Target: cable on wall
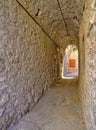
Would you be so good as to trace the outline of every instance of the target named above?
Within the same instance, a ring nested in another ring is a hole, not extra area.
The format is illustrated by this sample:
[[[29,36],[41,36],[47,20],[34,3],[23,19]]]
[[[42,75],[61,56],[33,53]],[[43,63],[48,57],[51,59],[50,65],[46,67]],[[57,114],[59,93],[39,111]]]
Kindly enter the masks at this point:
[[[22,7],[22,8],[30,17],[41,29],[47,36],[58,48],[59,46],[49,35],[44,29],[35,19],[28,11],[18,0],[16,0],[20,7]]]
[[[57,0],[58,6],[60,10],[64,24],[66,29],[67,35],[68,37],[69,35],[67,24],[64,17],[61,7],[59,0]]]

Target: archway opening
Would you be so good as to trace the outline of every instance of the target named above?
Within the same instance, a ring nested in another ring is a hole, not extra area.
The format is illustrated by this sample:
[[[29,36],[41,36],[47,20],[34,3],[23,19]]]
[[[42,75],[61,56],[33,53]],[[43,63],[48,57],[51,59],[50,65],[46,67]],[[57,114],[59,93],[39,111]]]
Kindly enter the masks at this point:
[[[68,45],[65,50],[63,56],[64,57],[63,60],[62,74],[62,78],[71,78],[78,77],[78,67],[79,69],[78,64],[78,48],[74,45]]]

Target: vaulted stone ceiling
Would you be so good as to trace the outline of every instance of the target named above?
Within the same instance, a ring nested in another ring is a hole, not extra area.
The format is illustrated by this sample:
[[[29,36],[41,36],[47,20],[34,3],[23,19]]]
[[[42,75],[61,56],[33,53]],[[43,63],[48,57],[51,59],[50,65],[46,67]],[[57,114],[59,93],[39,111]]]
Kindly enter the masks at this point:
[[[60,46],[64,46],[66,44],[72,43],[77,44],[79,40],[78,36],[79,32],[79,26],[82,18],[83,6],[83,0],[18,0],[26,9],[39,24],[56,43]]]

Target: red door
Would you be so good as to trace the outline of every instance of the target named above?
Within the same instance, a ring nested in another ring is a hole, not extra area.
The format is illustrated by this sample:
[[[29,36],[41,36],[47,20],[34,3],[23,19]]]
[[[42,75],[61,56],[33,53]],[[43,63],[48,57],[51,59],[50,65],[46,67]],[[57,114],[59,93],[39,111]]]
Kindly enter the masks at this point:
[[[69,67],[71,67],[75,68],[76,66],[76,59],[69,59]]]

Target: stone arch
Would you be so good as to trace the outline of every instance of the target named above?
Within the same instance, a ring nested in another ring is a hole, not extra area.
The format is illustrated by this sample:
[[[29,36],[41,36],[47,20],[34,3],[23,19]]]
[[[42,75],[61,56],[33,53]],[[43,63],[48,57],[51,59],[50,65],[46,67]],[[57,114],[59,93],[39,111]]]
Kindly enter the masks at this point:
[[[77,46],[72,44],[68,44],[70,45],[67,45],[63,52],[63,57],[62,72],[62,78],[67,77],[77,77],[78,75],[78,71],[79,67],[78,64],[79,66],[78,60],[79,62],[79,52]]]

